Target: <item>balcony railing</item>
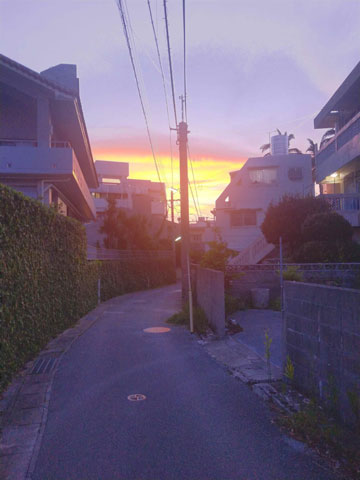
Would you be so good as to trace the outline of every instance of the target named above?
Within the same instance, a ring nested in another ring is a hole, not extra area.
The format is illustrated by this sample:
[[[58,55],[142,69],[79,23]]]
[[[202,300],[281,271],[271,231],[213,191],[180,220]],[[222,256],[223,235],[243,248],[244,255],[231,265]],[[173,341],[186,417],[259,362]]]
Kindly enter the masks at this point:
[[[332,210],[341,211],[360,211],[360,194],[326,194],[319,196],[326,200],[330,205]]]
[[[325,146],[317,153],[316,158],[316,162],[319,166],[321,164],[334,153],[340,149],[346,144],[351,141],[354,137],[360,133],[360,112],[352,118]]]
[[[38,143],[36,140],[22,139],[0,139],[0,146],[9,146],[13,147],[22,146],[38,147]],[[51,144],[51,148],[71,148],[71,146],[70,142],[66,141],[52,141]]]

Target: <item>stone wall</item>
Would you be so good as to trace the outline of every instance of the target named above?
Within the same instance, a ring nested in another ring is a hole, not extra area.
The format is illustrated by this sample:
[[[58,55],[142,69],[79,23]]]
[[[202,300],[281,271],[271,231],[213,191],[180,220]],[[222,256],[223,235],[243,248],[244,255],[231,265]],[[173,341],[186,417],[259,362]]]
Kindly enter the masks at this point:
[[[221,337],[225,335],[225,309],[224,286],[224,273],[220,271],[204,268],[197,266],[196,269],[195,282],[196,302],[204,311],[211,327],[218,336]]]
[[[360,291],[356,290],[305,283],[285,282],[284,292],[285,298],[285,343],[286,353],[294,364],[295,374],[294,383],[311,395],[315,395],[329,408],[339,414],[345,422],[350,423],[354,422],[355,418],[349,397],[349,391],[360,401]]]

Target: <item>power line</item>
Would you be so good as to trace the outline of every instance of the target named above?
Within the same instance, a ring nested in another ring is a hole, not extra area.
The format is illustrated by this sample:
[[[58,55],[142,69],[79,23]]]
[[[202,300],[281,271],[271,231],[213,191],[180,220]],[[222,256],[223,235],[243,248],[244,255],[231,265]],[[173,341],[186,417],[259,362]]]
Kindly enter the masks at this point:
[[[151,6],[150,0],[147,0],[152,28],[154,38],[155,42],[158,60],[161,74],[164,93],[166,108],[168,122],[169,130],[169,143],[170,147],[171,167],[171,187],[173,187],[173,155],[172,146],[171,129],[169,109],[167,94],[166,84],[165,79],[161,58],[159,46],[157,35],[154,24]]]
[[[185,118],[187,124],[187,94],[186,73],[186,17],[185,4],[185,0],[183,0],[182,4],[183,8],[183,78],[184,90]]]
[[[198,206],[198,210],[200,214],[201,217],[201,209],[199,200],[198,195],[197,185],[196,183],[195,176],[194,172],[192,159],[190,153],[189,145],[187,146],[189,161],[190,159],[190,163],[192,174],[193,180],[195,192],[196,197]]]
[[[166,0],[163,0],[164,11],[165,19],[166,30],[167,44],[168,55],[169,65],[171,84],[172,96],[174,112],[175,122],[176,126],[178,125],[176,108],[175,93],[173,74],[171,56],[170,41],[168,23],[167,13]]]
[[[120,14],[127,45],[131,62],[136,84],[139,97],[144,118],[146,126],[149,141],[151,149],[154,162],[159,180],[161,183],[161,178],[155,154],[150,132],[149,125],[145,108],[140,87],[139,81],[136,69],[133,55],[129,36],[126,19],[122,2],[122,0],[117,0],[117,4]]]

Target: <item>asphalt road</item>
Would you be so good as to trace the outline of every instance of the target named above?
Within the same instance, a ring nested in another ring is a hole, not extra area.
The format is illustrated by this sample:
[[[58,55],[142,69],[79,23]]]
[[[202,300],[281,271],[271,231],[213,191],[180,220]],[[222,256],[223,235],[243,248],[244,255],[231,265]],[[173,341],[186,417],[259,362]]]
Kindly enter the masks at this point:
[[[268,408],[249,388],[231,376],[215,362],[183,327],[172,327],[168,333],[146,333],[144,327],[166,326],[165,319],[179,307],[180,292],[177,285],[128,295],[110,301],[101,319],[81,336],[64,356],[55,377],[47,422],[33,478],[37,480],[69,480],[112,479],[155,480],[170,479],[203,480],[327,480],[334,478],[315,462],[313,457],[292,447],[271,420]],[[132,402],[126,397],[138,393],[145,395],[145,401]]]

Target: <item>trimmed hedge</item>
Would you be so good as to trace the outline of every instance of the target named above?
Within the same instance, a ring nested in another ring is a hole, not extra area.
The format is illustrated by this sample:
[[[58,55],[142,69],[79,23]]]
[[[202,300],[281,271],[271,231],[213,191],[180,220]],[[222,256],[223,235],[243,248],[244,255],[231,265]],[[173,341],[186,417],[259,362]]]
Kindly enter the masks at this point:
[[[155,255],[144,262],[123,261],[88,262],[86,252],[86,236],[84,227],[76,220],[60,215],[57,211],[0,184],[0,392],[9,382],[13,374],[32,358],[55,336],[72,325],[80,318],[97,305],[97,280],[100,274],[102,281],[102,300],[127,292],[156,286],[175,281],[174,263],[168,259],[157,259]]]

